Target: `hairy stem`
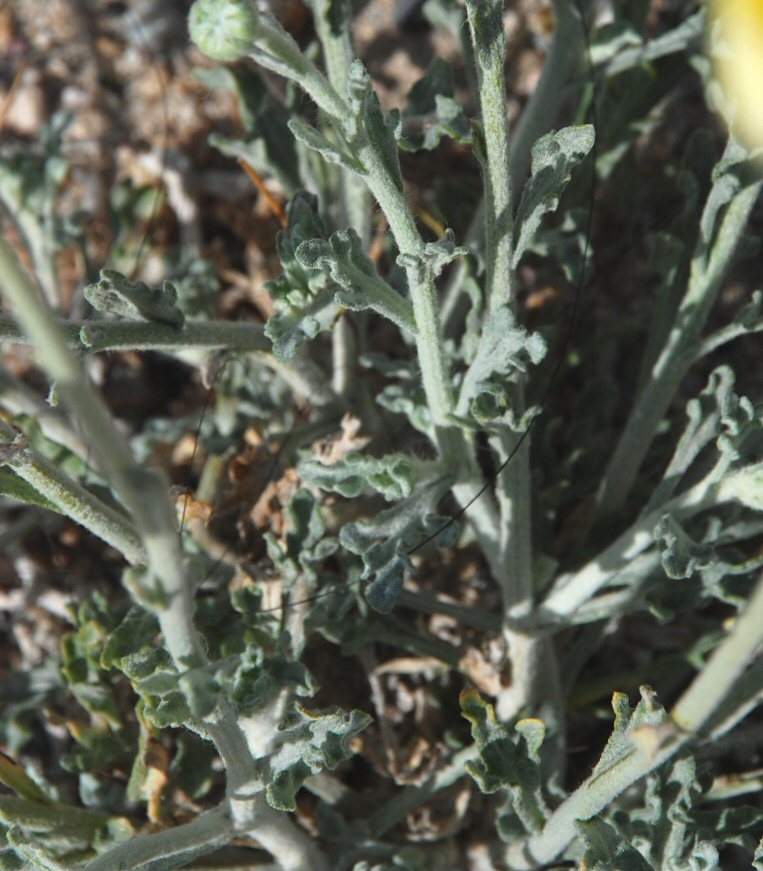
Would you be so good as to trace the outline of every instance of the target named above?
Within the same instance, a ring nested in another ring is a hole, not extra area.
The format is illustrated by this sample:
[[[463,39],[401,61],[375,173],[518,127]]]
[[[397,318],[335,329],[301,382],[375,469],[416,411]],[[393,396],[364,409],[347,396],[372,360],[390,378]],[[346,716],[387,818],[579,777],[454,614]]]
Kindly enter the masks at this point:
[[[121,553],[131,564],[143,564],[146,558],[141,538],[126,516],[106,504],[61,470],[52,462],[27,445],[18,441],[18,434],[4,422],[0,420],[0,440],[7,457],[4,464],[56,507],[61,514],[75,521]]]
[[[226,349],[234,352],[267,351],[271,349],[271,343],[264,334],[262,325],[254,322],[210,321],[187,321],[181,329],[163,323],[121,320],[82,321],[55,319],[55,326],[69,347],[91,352],[129,350],[170,351],[184,349]],[[11,316],[0,316],[0,342],[29,344],[27,333]]]

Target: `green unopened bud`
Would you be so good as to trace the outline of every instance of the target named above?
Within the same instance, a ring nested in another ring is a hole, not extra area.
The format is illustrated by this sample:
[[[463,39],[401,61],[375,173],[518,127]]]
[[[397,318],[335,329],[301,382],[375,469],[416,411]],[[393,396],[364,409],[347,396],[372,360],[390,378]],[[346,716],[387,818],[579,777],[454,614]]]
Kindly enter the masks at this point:
[[[228,62],[238,60],[252,49],[260,21],[259,14],[252,0],[196,0],[190,10],[188,23],[190,38],[204,54],[216,60]]]

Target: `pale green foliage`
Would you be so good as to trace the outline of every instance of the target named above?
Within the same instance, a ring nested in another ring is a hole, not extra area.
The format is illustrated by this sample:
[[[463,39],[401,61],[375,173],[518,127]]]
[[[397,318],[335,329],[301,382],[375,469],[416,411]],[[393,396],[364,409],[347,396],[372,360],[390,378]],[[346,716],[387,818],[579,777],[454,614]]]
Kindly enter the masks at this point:
[[[595,28],[584,3],[555,0],[556,28],[538,89],[513,127],[507,121],[503,0],[428,0],[424,13],[461,43],[465,76],[437,57],[398,107],[385,112],[369,72],[353,52],[351,5],[345,0],[310,0],[323,60],[252,0],[195,0],[189,15],[189,36],[208,57],[237,65],[198,73],[203,85],[235,93],[244,138],[214,134],[210,141],[224,156],[242,160],[289,203],[276,243],[266,323],[213,321],[221,278],[197,250],[168,258],[168,279],[155,288],[108,268],[81,292],[94,311],[85,321],[55,320],[5,242],[0,245],[0,281],[13,314],[1,319],[4,339],[32,343],[63,404],[92,440],[94,452],[62,449],[3,380],[0,396],[15,425],[0,425],[0,492],[23,504],[55,511],[83,525],[123,556],[121,600],[93,577],[94,593],[71,610],[56,672],[32,672],[30,702],[13,696],[0,721],[0,737],[15,754],[29,745],[33,707],[77,705],[62,763],[76,787],[70,801],[0,757],[0,780],[16,794],[0,796],[0,870],[182,868],[225,845],[258,843],[283,869],[381,871],[451,867],[477,845],[514,870],[582,861],[588,869],[697,870],[719,867],[727,844],[742,849],[762,868],[759,807],[725,800],[745,792],[726,766],[730,743],[750,728],[763,696],[763,589],[755,584],[763,522],[763,409],[738,392],[730,365],[708,366],[697,385],[683,380],[698,360],[734,339],[763,330],[761,290],[719,312],[716,306],[731,269],[756,250],[746,234],[761,186],[744,150],[732,140],[720,156],[713,134],[698,130],[653,186],[669,186],[678,211],[650,237],[649,317],[637,339],[641,367],[624,366],[600,334],[588,294],[595,238],[612,241],[590,216],[600,194],[637,213],[652,191],[633,193],[633,144],[646,149],[659,116],[693,66],[711,87],[699,45],[704,12],[669,3],[667,30],[650,39],[646,3],[615,4],[612,21]],[[126,442],[74,358],[112,348],[180,353],[217,391],[200,424],[194,460],[204,466],[180,531],[164,479],[146,466],[181,442],[199,419],[155,415]],[[0,158],[0,200],[13,217],[49,303],[56,304],[54,253],[66,237],[55,213],[55,194],[66,175],[58,118],[35,160],[20,153]],[[404,176],[401,149],[437,163],[453,153],[482,178],[483,203],[460,223],[450,179],[432,178],[419,205]],[[130,222],[147,207],[139,192],[120,188],[111,205],[123,222],[114,257],[123,270]],[[394,828],[435,797],[447,806],[448,822],[433,836]],[[524,308],[526,289],[550,283],[570,330]],[[419,735],[406,734],[430,767],[411,773],[396,729],[410,712]],[[613,695],[614,723],[606,744],[596,721],[601,690]],[[460,725],[454,693],[469,679],[496,696],[494,705],[472,689],[462,692]],[[569,745],[581,738],[592,759],[579,764]],[[643,683],[636,707],[616,688]],[[621,304],[623,295],[603,281],[595,293]],[[613,637],[635,648],[625,670]],[[617,312],[618,342],[632,312]],[[455,82],[475,88],[468,103]],[[487,799],[466,795],[470,781]]]

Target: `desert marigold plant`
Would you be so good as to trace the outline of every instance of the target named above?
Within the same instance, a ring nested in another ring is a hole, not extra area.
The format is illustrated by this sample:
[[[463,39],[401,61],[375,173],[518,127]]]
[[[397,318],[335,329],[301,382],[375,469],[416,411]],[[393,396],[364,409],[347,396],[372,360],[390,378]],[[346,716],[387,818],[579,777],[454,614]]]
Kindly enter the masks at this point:
[[[756,379],[731,361],[763,331],[763,294],[748,287],[758,274],[760,105],[752,91],[760,66],[761,4],[615,4],[607,16],[583,0],[556,0],[535,29],[545,64],[520,106],[506,73],[532,28],[501,0],[427,0],[422,13],[461,60],[435,58],[396,108],[386,105],[356,48],[349,0],[310,0],[313,30],[291,34],[264,1],[195,0],[187,16],[200,89],[233,93],[238,122],[213,129],[208,144],[254,182],[276,231],[267,277],[252,296],[261,318],[218,318],[221,279],[243,282],[220,253],[178,251],[163,280],[110,266],[78,285],[71,309],[59,289],[53,250],[86,244],[59,212],[68,171],[59,118],[39,153],[0,154],[0,199],[8,231],[0,240],[1,339],[9,345],[28,345],[51,386],[50,409],[9,371],[0,375],[0,492],[25,523],[41,509],[73,521],[100,541],[105,584],[87,575],[87,595],[69,603],[53,668],[25,676],[36,709],[20,691],[0,716],[0,870],[257,868],[264,851],[286,871],[581,868],[589,870],[763,867],[759,708],[763,695],[763,408]],[[125,352],[181,359],[211,392],[198,416],[155,411],[119,426],[84,363]],[[33,762],[31,719],[58,749],[62,771]],[[720,130],[693,92],[718,93],[733,134]],[[178,218],[189,211],[188,191],[168,174],[168,202]],[[690,106],[694,131],[679,147],[665,132]],[[630,255],[621,237],[624,215],[646,234]],[[196,485],[180,495],[166,478],[174,464]]]

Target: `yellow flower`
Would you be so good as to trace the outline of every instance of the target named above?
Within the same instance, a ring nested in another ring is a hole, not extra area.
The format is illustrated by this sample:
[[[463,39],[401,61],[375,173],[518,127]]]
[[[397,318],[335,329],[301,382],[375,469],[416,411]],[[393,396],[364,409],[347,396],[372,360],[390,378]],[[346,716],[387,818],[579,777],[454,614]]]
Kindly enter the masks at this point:
[[[710,48],[719,82],[724,93],[727,117],[736,136],[750,149],[763,148],[763,0],[713,0],[710,13]]]

